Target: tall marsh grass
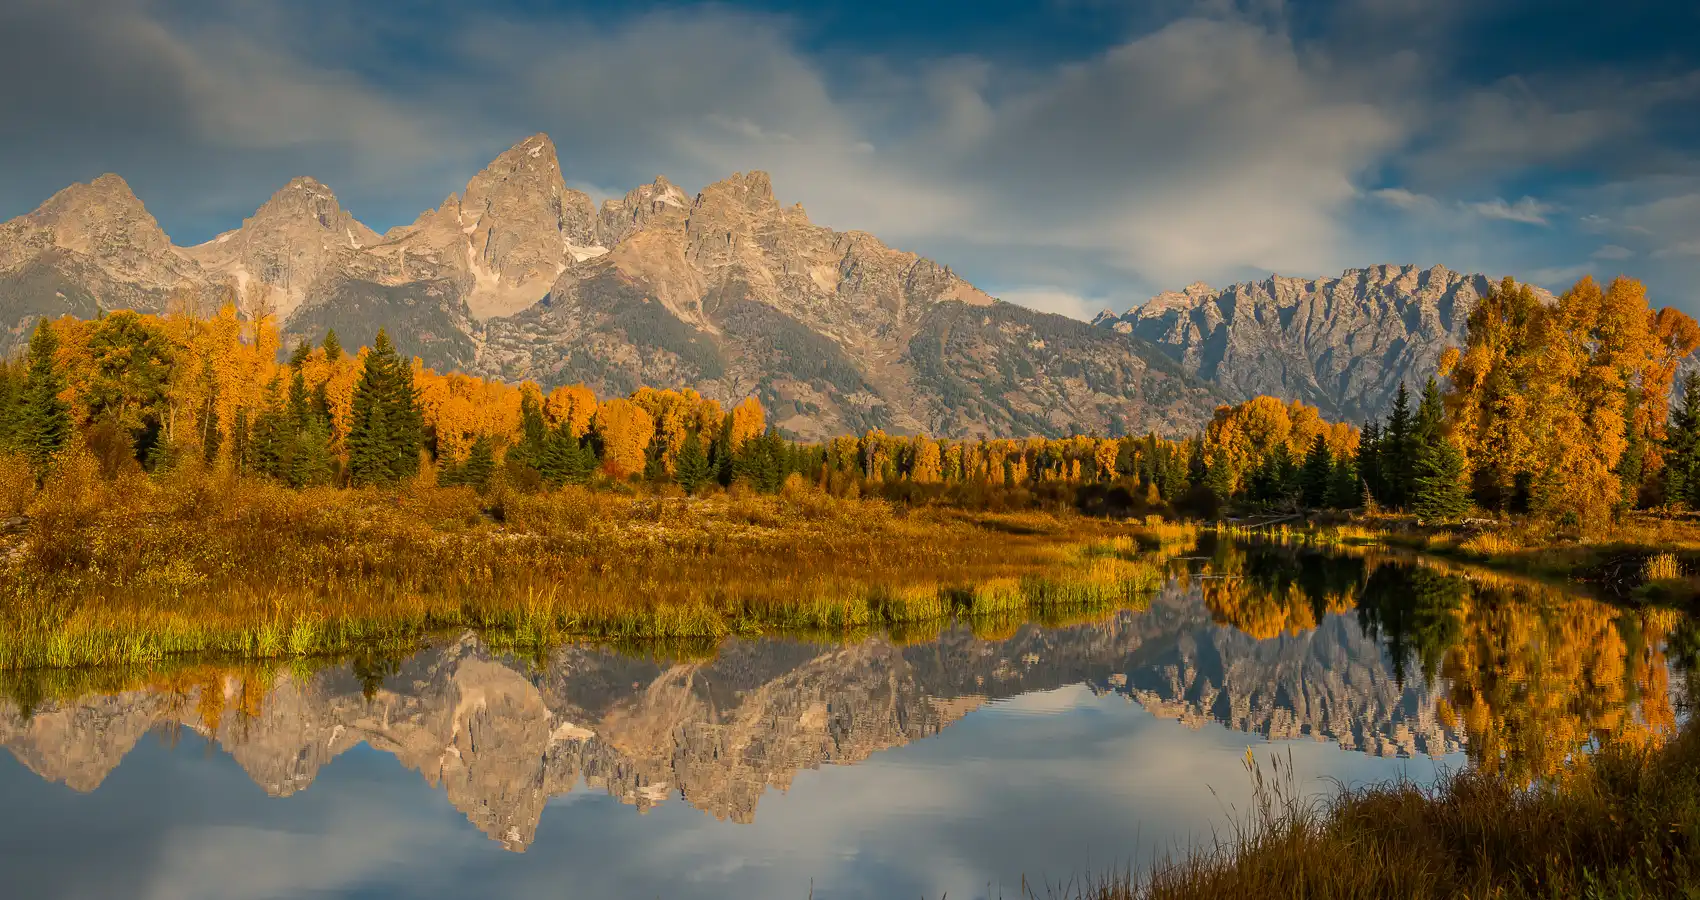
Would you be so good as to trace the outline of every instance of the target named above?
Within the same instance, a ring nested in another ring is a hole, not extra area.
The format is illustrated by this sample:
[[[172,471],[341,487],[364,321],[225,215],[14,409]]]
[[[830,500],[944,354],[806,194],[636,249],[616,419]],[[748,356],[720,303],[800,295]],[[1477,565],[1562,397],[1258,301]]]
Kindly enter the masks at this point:
[[[903,513],[884,501],[834,498],[805,488],[765,497],[739,492],[702,498],[642,496],[576,488],[534,495],[410,484],[393,490],[297,490],[188,466],[155,479],[135,473],[107,482],[87,455],[68,454],[28,506],[30,530],[0,569],[0,669],[149,663],[185,654],[280,658],[410,646],[425,635],[463,626],[489,630],[513,646],[537,646],[582,636],[615,640],[711,640],[727,634],[780,630],[840,631],[1013,611],[1134,603],[1160,580],[1155,569],[1133,560],[1136,543],[1125,527],[1040,514],[966,515],[940,509]],[[1077,548],[1107,535],[1122,538],[1120,556],[1106,560]]]
[[[1620,898],[1700,896],[1700,729],[1691,724],[1671,742],[1658,749],[1623,742],[1575,760],[1565,776],[1527,788],[1496,774],[1470,769],[1451,774],[1429,789],[1404,782],[1347,790],[1328,800],[1307,799],[1295,788],[1289,767],[1264,772],[1248,762],[1257,798],[1247,817],[1212,844],[1137,875],[1128,871],[1066,894],[1084,900],[1185,900],[1234,897],[1351,898]]]

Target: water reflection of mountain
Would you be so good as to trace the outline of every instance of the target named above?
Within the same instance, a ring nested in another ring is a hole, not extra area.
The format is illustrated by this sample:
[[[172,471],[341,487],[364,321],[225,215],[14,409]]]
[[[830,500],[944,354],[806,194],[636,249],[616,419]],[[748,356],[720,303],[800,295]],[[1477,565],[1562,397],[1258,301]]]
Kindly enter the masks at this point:
[[[1172,586],[1143,613],[1124,612],[1097,623],[1055,630],[1026,624],[1005,640],[983,640],[960,626],[927,644],[899,646],[882,637],[836,647],[777,640],[726,642],[713,660],[666,663],[589,647],[563,648],[540,669],[495,655],[473,635],[421,652],[384,675],[369,697],[355,666],[275,676],[262,688],[235,675],[40,705],[27,718],[11,703],[0,703],[0,741],[37,775],[84,792],[95,789],[149,729],[191,728],[219,744],[267,792],[281,797],[306,788],[325,764],[361,742],[389,754],[439,788],[478,827],[513,850],[530,844],[546,801],[583,783],[642,809],[674,795],[722,819],[749,821],[764,790],[786,789],[797,772],[827,764],[857,763],[880,750],[934,735],[986,701],[1081,682],[1126,694],[1160,715],[1195,725],[1212,721],[1276,739],[1307,736],[1378,754],[1447,752],[1458,745],[1438,723],[1426,688],[1398,685],[1382,651],[1351,616],[1328,616],[1312,631],[1260,640],[1216,623],[1195,589]]]

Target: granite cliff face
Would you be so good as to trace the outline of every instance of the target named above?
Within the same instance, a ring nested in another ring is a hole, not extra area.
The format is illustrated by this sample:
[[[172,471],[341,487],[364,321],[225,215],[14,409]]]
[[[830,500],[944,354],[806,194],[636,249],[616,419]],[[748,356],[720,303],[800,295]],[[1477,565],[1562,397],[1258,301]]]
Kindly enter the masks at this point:
[[[547,800],[583,784],[642,810],[674,797],[727,821],[750,822],[765,791],[787,789],[799,772],[832,764],[855,764],[882,750],[935,735],[988,700],[1079,683],[1125,694],[1155,712],[1195,726],[1208,720],[1273,738],[1309,737],[1376,754],[1451,752],[1459,743],[1437,721],[1427,688],[1396,683],[1379,647],[1348,617],[1331,617],[1312,634],[1257,641],[1212,621],[1196,593],[1171,589],[1143,613],[1123,613],[1098,624],[1050,630],[1028,624],[1007,640],[987,642],[958,627],[931,644],[900,647],[881,637],[835,648],[787,641],[726,641],[713,661],[667,663],[588,647],[562,648],[540,672],[494,654],[472,634],[417,654],[379,680],[344,666],[302,678],[286,674],[267,687],[261,703],[232,676],[175,695],[149,689],[42,704],[28,716],[0,701],[0,742],[42,778],[93,791],[149,729],[191,728],[223,748],[267,793],[282,797],[307,788],[324,765],[362,742],[416,771],[491,838],[516,851],[530,845]]]
[[[1200,284],[1160,295],[1120,316],[1102,314],[1095,324],[1157,345],[1188,372],[1213,385],[1236,403],[1261,394],[1305,401],[1320,408],[1326,418],[1356,422],[1385,413],[1402,381],[1415,390],[1434,372],[1443,349],[1462,344],[1470,311],[1497,280],[1478,274],[1465,275],[1440,267],[1383,265],[1346,271],[1338,278],[1305,279],[1276,276],[1219,290]]]
[[[362,250],[380,242],[382,238],[343,209],[329,188],[313,179],[304,177],[291,180],[238,229],[221,234],[207,243],[184,249],[183,254],[201,264],[208,280],[225,280],[242,296],[259,290],[279,319],[285,319],[309,299],[309,292],[325,276],[349,264]]]
[[[385,327],[402,351],[420,356],[428,366],[553,385],[584,382],[601,393],[626,393],[640,386],[692,387],[727,404],[756,393],[782,430],[811,439],[872,428],[953,436],[1184,431],[1204,422],[1219,397],[1154,348],[1063,318],[997,302],[946,267],[863,234],[814,225],[800,206],[781,206],[763,172],[738,173],[691,196],[661,177],[601,206],[566,185],[553,142],[536,134],[505,152],[439,207],[379,237],[342,208],[329,188],[309,178],[294,179],[237,229],[196,247],[175,248],[120,178],[108,176],[63,191],[37,211],[0,226],[0,350],[19,348],[36,318],[126,308],[159,311],[178,288],[213,298],[233,288],[246,300],[263,300],[280,315],[287,341],[321,338],[332,327],[350,345]]]
[[[105,309],[123,308],[162,312],[173,290],[182,285],[204,286],[206,278],[199,265],[175,247],[123,178],[111,174],[63,189],[31,213],[0,224],[0,354],[20,347],[27,342],[29,328],[41,317],[68,314],[91,317]]]

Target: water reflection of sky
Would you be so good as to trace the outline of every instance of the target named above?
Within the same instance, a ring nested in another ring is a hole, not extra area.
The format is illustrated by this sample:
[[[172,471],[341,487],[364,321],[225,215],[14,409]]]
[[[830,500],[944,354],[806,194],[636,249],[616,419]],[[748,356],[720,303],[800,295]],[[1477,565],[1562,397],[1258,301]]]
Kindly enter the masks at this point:
[[[769,790],[752,825],[723,822],[675,798],[643,814],[602,792],[581,787],[548,803],[534,843],[525,854],[510,853],[479,831],[436,789],[388,755],[360,747],[333,760],[307,789],[286,799],[268,797],[228,755],[188,733],[174,750],[150,734],[92,794],[44,781],[7,754],[0,754],[0,849],[7,896],[188,898],[355,897],[796,897],[922,897],[1019,896],[1020,876],[1052,882],[1133,862],[1203,839],[1246,805],[1251,785],[1241,763],[1249,745],[1260,760],[1290,755],[1302,784],[1311,791],[1403,775],[1426,782],[1440,765],[1462,766],[1462,755],[1443,760],[1378,758],[1310,741],[1274,743],[1214,725],[1195,730],[1155,717],[1116,694],[1098,696],[1079,684],[987,705],[933,737],[879,752],[861,764],[801,771],[787,791]]]

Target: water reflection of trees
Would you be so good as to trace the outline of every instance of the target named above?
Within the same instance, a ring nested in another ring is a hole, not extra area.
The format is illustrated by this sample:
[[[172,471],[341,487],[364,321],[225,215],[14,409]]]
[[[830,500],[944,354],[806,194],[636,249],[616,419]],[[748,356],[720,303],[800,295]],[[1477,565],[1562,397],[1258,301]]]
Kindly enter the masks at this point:
[[[1679,670],[1692,672],[1700,641],[1692,622],[1669,610],[1620,608],[1542,583],[1372,554],[1341,555],[1303,547],[1219,542],[1200,546],[1201,557],[1191,574],[1215,620],[1262,639],[1309,630],[1325,615],[1355,609],[1360,626],[1383,645],[1399,682],[1418,676],[1438,693],[1439,713],[1448,726],[1464,734],[1472,763],[1525,781],[1560,774],[1577,752],[1607,740],[1657,745],[1674,731],[1676,714],[1670,677],[1674,655]]]

